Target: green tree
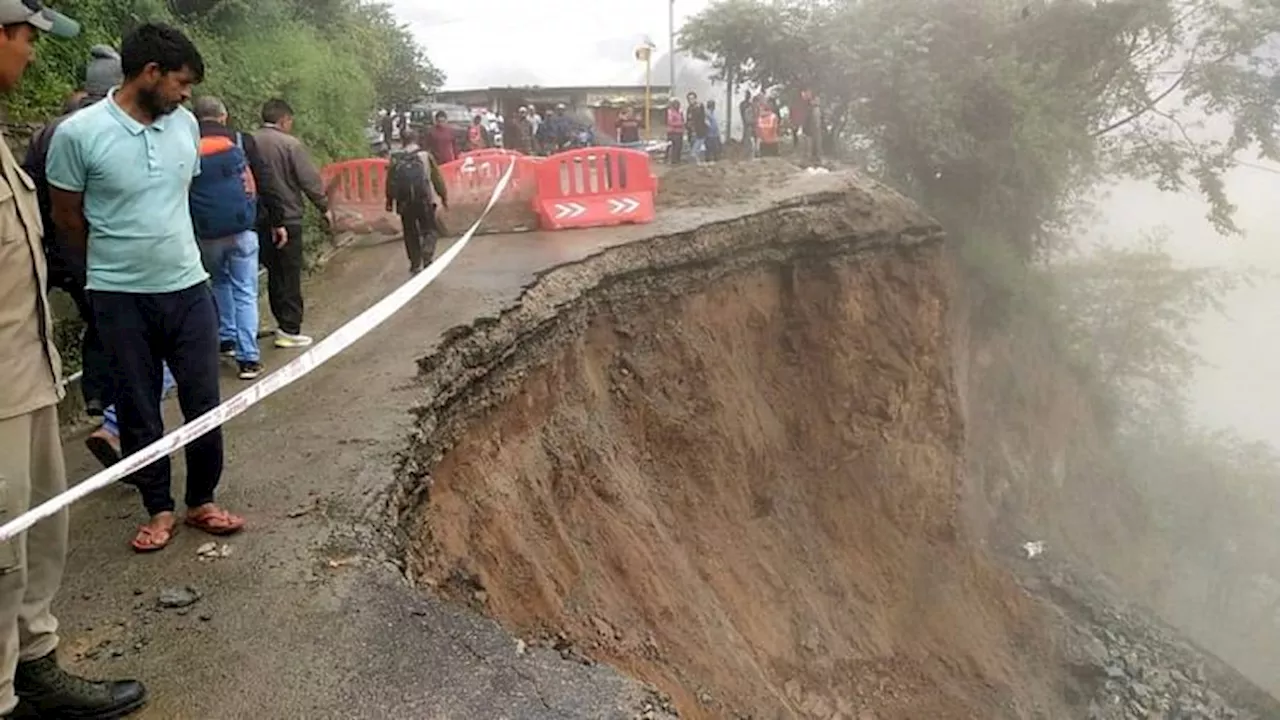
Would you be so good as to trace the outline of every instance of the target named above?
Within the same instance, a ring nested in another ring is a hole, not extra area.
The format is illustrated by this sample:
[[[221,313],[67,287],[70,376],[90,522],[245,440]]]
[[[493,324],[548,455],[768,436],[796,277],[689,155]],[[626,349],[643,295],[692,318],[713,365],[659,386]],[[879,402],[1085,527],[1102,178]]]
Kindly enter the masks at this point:
[[[405,109],[426,98],[443,83],[443,75],[430,63],[423,48],[417,43],[408,27],[396,20],[389,7],[384,5],[369,5],[361,8],[360,32],[353,34],[353,40],[369,43],[365,47],[386,47],[387,52],[369,58],[377,103],[381,109]]]

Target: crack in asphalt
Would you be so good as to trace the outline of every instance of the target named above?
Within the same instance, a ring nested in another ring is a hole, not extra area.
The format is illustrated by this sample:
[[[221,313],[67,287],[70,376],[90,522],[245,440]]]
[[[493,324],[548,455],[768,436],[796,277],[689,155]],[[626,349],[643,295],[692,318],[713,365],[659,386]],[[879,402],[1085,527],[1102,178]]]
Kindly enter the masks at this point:
[[[554,709],[545,697],[539,684],[535,678],[524,669],[514,665],[510,667],[516,675],[528,682],[538,702],[548,711]],[[489,657],[479,651],[463,637],[455,633],[449,632],[450,636],[480,662],[493,668],[493,663]]]

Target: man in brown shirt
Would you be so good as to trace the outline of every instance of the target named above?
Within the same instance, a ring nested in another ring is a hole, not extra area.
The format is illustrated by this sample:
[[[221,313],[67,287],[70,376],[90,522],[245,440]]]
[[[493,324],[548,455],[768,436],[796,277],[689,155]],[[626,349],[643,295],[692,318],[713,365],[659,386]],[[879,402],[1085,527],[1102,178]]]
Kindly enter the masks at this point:
[[[8,522],[42,501],[62,493],[67,487],[56,405],[63,395],[60,359],[52,340],[52,318],[46,294],[48,272],[42,247],[43,226],[34,182],[20,167],[5,142],[0,137],[0,521]],[[61,581],[67,547],[67,513],[63,511],[34,525],[27,533],[0,543],[0,719],[18,716],[98,718],[117,718],[141,707],[146,702],[146,690],[137,682],[93,682],[65,673],[56,661],[58,623],[50,608]],[[41,31],[66,38],[78,34],[80,26],[66,17],[42,7],[36,0],[0,0],[0,93],[12,93],[34,55],[34,42]]]

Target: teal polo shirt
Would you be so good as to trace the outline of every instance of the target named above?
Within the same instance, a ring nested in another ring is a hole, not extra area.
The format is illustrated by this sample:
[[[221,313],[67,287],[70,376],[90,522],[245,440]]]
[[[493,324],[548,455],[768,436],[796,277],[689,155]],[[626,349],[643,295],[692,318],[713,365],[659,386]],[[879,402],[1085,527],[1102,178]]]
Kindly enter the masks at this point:
[[[199,172],[199,124],[184,107],[145,126],[130,116],[114,102],[114,90],[107,98],[74,114],[58,127],[50,144],[46,172],[50,186],[83,195],[84,213],[88,226],[87,288],[91,290],[144,294],[166,293],[187,289],[207,280],[191,221],[188,196],[192,180]]]

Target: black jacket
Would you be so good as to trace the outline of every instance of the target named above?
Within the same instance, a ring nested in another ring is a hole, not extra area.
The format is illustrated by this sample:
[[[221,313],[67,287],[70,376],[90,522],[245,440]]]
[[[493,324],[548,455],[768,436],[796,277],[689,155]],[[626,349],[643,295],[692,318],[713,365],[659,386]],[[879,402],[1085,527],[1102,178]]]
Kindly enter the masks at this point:
[[[67,265],[80,265],[83,261],[73,258],[74,253],[66,252],[62,244],[57,241],[52,215],[50,190],[47,180],[46,164],[51,142],[57,127],[76,111],[55,118],[31,136],[22,165],[24,171],[31,177],[35,184],[44,228],[43,242],[45,251],[51,263],[60,267]],[[77,110],[87,106],[96,100],[85,100]]]
[[[254,177],[259,196],[258,209],[258,226],[280,227],[284,225],[283,203],[273,189],[273,184],[270,180],[270,168],[258,148],[254,137],[251,133],[241,132],[240,137],[250,169]],[[235,140],[236,132],[215,121],[200,121],[200,137],[226,137]]]
[[[691,136],[701,138],[706,136],[708,132],[708,124],[705,105],[700,102],[688,106],[686,117],[687,131]]]

